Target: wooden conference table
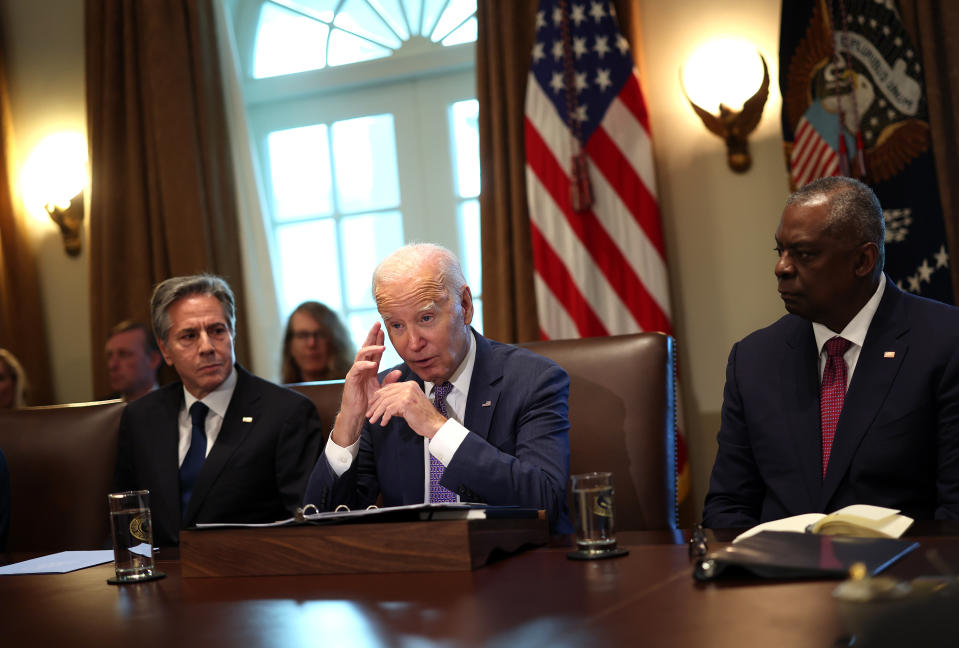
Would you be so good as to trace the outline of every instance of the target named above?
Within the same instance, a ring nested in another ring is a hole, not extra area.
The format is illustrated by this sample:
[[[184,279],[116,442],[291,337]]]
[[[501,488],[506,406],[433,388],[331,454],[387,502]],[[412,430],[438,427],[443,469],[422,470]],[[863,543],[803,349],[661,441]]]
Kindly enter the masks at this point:
[[[121,587],[107,585],[112,563],[61,575],[0,576],[0,645],[7,646],[227,646],[412,646],[687,646],[699,648],[751,645],[831,647],[844,632],[831,594],[837,581],[694,583],[684,532],[620,532],[618,542],[630,550],[628,557],[583,563],[566,559],[568,547],[549,546],[527,551],[470,572],[203,578],[183,578],[175,549],[158,553],[158,568],[169,576],[162,580]],[[952,566],[959,562],[959,526],[917,528],[921,547],[891,568],[890,573],[905,578],[932,572],[923,550],[934,545]],[[732,536],[710,534],[711,546]],[[11,555],[5,563],[29,556]]]

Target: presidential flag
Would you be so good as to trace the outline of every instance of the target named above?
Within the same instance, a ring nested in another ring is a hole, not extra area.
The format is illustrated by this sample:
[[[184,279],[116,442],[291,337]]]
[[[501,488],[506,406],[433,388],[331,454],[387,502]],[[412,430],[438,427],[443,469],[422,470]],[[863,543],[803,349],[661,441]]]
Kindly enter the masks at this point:
[[[780,82],[783,99],[782,123],[786,158],[793,190],[817,178],[835,175],[854,176],[872,187],[883,206],[886,229],[886,274],[902,289],[950,303],[953,299],[942,211],[934,165],[920,55],[903,26],[893,0],[834,0],[830,1],[783,0],[780,51]]]
[[[649,331],[672,333],[666,259],[657,198],[648,113],[628,42],[619,30],[613,7],[607,1],[541,0],[536,19],[536,34],[527,86],[525,132],[527,186],[540,334],[543,339],[577,338]],[[681,438],[678,459],[681,471],[680,494],[687,488],[685,453]]]

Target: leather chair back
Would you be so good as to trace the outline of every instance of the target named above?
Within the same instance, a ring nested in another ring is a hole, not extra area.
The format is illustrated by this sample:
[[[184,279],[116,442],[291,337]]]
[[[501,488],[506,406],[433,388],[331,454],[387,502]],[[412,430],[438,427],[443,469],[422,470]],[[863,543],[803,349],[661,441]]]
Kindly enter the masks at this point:
[[[322,452],[339,410],[344,381],[345,380],[320,381],[288,384],[284,386],[301,393],[311,399],[317,409],[324,432],[320,447]]]
[[[672,337],[659,333],[640,333],[629,335],[527,343],[521,345],[558,363],[570,376],[570,418],[571,474],[599,471],[611,471],[614,475],[616,528],[623,530],[676,529],[678,525],[675,382],[675,343]]]
[[[672,337],[659,333],[641,333],[621,336],[526,343],[521,345],[558,363],[570,376],[570,418],[571,474],[598,471],[612,471],[616,490],[616,527],[623,530],[674,529],[678,526],[676,437],[677,431],[675,395],[675,343]],[[327,432],[331,429],[340,403],[343,380],[288,384],[314,401]]]
[[[11,514],[7,551],[38,551],[46,552],[104,548],[109,537],[109,511],[106,497],[112,488],[119,422],[125,403],[111,401],[9,410],[0,410],[0,445],[9,465],[11,485]]]

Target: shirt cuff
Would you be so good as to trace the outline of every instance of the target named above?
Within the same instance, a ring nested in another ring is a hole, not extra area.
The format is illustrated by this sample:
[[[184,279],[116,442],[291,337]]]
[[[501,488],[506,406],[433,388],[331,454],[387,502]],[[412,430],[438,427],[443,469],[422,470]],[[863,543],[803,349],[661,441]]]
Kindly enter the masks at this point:
[[[469,432],[465,427],[453,419],[449,419],[441,427],[429,442],[429,450],[431,454],[445,466],[448,466],[459,447],[465,439]]]
[[[331,435],[327,443],[324,451],[329,464],[334,473],[339,477],[343,475],[350,467],[358,454],[360,440],[358,440],[346,448],[340,446],[334,442]]]

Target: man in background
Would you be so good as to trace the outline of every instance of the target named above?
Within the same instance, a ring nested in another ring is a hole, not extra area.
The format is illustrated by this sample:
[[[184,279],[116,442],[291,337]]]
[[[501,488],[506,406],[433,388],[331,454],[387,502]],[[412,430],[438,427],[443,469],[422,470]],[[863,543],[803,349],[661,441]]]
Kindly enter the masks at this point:
[[[126,320],[113,327],[105,346],[109,383],[114,395],[127,402],[131,402],[157,388],[156,374],[162,359],[153,333],[142,323],[130,320]]]
[[[897,509],[914,519],[959,518],[959,309],[903,292],[883,274],[885,234],[882,209],[874,193],[865,185],[848,177],[829,177],[808,184],[788,199],[775,235],[778,258],[775,267],[779,293],[789,314],[734,345],[728,360],[718,451],[704,508],[704,525],[715,528],[742,527],[803,513],[829,513],[851,504],[870,504]]]
[[[160,545],[177,544],[179,529],[205,522],[261,523],[293,517],[302,497],[310,471],[316,460],[322,435],[319,418],[313,403],[300,394],[254,376],[234,361],[235,303],[233,292],[223,279],[209,274],[170,278],[156,285],[151,304],[153,326],[164,361],[175,369],[181,381],[164,386],[126,406],[119,428],[116,486],[121,490],[150,489],[154,542]]]

